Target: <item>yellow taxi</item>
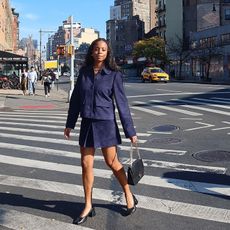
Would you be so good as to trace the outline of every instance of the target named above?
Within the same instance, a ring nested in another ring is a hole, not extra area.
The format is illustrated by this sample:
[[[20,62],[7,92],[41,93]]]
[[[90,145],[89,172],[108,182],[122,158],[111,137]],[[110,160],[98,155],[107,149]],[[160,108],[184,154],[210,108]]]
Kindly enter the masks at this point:
[[[160,68],[158,67],[145,67],[141,74],[142,83],[143,82],[147,81],[145,80],[152,82],[163,82],[167,83],[169,80],[169,75]]]

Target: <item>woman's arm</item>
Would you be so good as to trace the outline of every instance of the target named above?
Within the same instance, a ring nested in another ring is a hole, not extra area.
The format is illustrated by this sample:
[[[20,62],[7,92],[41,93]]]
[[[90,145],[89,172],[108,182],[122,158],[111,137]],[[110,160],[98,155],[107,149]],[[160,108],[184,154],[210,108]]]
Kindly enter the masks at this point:
[[[66,128],[69,128],[74,129],[76,123],[80,112],[81,102],[80,86],[81,84],[81,75],[79,75],[73,91],[71,97],[70,101],[69,106],[68,114],[66,122]]]
[[[133,122],[130,111],[127,98],[125,94],[123,84],[122,74],[121,72],[117,72],[115,77],[114,78],[114,82],[113,87],[114,95],[117,107],[119,114],[120,119],[122,124],[125,135],[128,139],[129,137],[131,141],[135,141],[137,139],[136,134],[136,132],[134,128]]]

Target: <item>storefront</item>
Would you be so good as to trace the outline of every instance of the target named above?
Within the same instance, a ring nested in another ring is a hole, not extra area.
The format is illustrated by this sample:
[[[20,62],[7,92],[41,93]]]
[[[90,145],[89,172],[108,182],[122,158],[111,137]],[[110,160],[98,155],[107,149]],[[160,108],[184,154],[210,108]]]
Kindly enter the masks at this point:
[[[19,77],[19,75],[23,68],[28,68],[28,58],[23,56],[17,55],[9,52],[1,51],[0,52],[0,75],[6,75],[8,76],[13,74],[14,71]]]

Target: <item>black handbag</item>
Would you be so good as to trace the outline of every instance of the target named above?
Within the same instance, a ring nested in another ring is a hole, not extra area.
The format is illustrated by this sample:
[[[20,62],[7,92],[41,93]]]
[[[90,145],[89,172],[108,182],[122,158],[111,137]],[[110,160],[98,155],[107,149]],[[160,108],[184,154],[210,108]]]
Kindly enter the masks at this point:
[[[138,158],[137,159],[133,161],[133,157],[134,147],[131,143],[130,156],[130,166],[128,168],[127,172],[127,176],[128,184],[132,185],[136,185],[144,175],[144,165],[141,157],[140,156],[139,150],[137,146],[138,145],[135,145],[135,149],[138,156]]]

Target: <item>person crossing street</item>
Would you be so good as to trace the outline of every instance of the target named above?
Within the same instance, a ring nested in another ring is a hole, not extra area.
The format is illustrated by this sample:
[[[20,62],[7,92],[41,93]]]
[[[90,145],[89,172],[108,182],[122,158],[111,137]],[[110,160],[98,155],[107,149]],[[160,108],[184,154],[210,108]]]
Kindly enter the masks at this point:
[[[33,95],[34,97],[35,93],[35,89],[36,83],[38,78],[37,73],[34,68],[32,65],[31,70],[28,74],[28,83],[29,95]]]

